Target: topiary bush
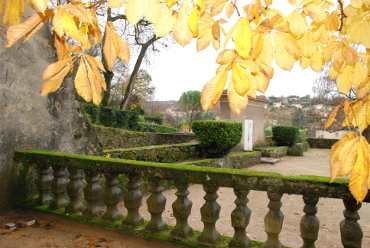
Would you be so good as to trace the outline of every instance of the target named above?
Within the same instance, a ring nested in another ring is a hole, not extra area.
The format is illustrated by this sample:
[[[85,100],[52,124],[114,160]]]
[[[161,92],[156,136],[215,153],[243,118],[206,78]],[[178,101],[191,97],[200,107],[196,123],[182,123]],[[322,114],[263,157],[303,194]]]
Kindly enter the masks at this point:
[[[302,143],[299,143],[295,144],[291,147],[288,148],[287,155],[294,156],[303,156],[304,150],[304,145]]]
[[[299,142],[299,131],[298,127],[292,126],[273,126],[272,128],[273,138],[276,143],[277,146],[287,146],[292,147],[298,140]]]
[[[127,129],[128,127],[128,111],[117,110],[116,109],[114,113],[115,115],[116,123],[116,127],[119,128]]]
[[[192,124],[192,129],[198,140],[200,148],[205,151],[205,157],[222,157],[228,154],[235,146],[241,142],[242,134],[242,122],[215,121],[201,120],[199,121],[194,121]]]
[[[104,107],[100,107],[99,111],[99,115],[98,117],[100,124],[101,124],[107,127],[114,127],[116,123],[116,118],[114,112],[112,108]]]

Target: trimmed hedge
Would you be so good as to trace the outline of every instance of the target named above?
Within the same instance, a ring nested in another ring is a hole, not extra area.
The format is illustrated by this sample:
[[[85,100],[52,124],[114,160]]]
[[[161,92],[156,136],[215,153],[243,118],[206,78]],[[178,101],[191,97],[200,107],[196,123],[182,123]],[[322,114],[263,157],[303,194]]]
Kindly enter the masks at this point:
[[[297,143],[295,144],[291,147],[288,148],[287,155],[294,156],[303,156],[304,150],[304,145],[301,143]]]
[[[192,124],[192,129],[198,140],[201,148],[204,150],[206,157],[222,157],[228,154],[235,146],[241,142],[242,134],[242,122],[215,121],[203,120],[199,121],[194,121]]]
[[[298,127],[292,126],[273,126],[272,128],[273,138],[276,143],[277,146],[287,146],[291,147],[296,143],[299,141],[299,131]]]
[[[153,124],[145,123],[140,123],[143,129],[145,129],[141,131],[146,131],[146,127],[148,126],[153,129],[158,133],[170,133],[179,132],[180,130],[176,128],[166,126],[162,125]]]
[[[85,111],[93,124],[100,124],[107,127],[116,127],[129,130],[136,131],[140,131],[141,127],[138,122],[139,118],[137,111],[131,110],[124,110],[124,111],[116,109],[105,107],[98,107],[90,103],[85,103],[84,106]]]
[[[157,125],[162,125],[163,121],[163,117],[159,115],[154,115],[156,116],[144,116],[145,122],[159,124]]]

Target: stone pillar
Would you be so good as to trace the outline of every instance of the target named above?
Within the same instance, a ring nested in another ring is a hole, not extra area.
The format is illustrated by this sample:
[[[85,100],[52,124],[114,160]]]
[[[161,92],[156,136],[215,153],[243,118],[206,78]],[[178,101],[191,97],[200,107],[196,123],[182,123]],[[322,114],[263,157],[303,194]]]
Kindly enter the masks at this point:
[[[219,218],[219,214],[221,207],[216,201],[218,197],[217,191],[219,187],[214,185],[203,185],[203,188],[206,193],[204,197],[206,201],[204,205],[201,208],[201,220],[204,224],[204,228],[202,233],[198,238],[198,242],[205,245],[214,245],[219,240],[220,236],[215,227],[216,222]]]
[[[251,214],[251,210],[247,207],[248,199],[247,195],[249,194],[249,190],[244,190],[234,189],[234,192],[237,197],[236,201],[235,199],[236,208],[232,211],[231,216],[232,225],[235,230],[234,236],[228,246],[238,248],[245,248],[250,247],[250,240],[246,234],[246,229],[249,223]]]
[[[346,209],[345,209],[343,213],[345,217],[346,218],[342,221],[340,223],[341,238],[344,248],[357,248],[361,247],[362,240],[363,236],[363,233],[361,227],[357,222],[360,218],[358,211],[361,207],[361,203],[357,204],[356,200],[354,199],[344,199],[343,201]]]
[[[267,240],[265,243],[263,247],[266,248],[279,248],[283,247],[279,240],[278,236],[280,233],[282,229],[282,227],[284,216],[280,209],[282,205],[281,200],[283,194],[276,192],[268,190],[267,193],[268,197],[270,201],[268,205],[269,211],[265,217],[264,222],[265,220],[265,231],[267,234]]]
[[[68,205],[69,201],[67,194],[67,182],[68,184],[67,175],[67,171],[65,166],[53,165],[52,166],[52,167],[54,171],[54,178],[51,184],[51,190],[53,194],[53,199],[50,204],[49,207],[50,209],[55,210],[66,207]]]
[[[100,179],[98,175],[100,174],[98,172],[90,171],[86,171],[86,178],[87,184],[83,191],[84,191],[85,201],[86,199],[87,204],[86,208],[83,212],[83,214],[89,217],[95,217],[99,214],[103,212],[103,211],[100,206],[100,202],[102,190],[102,188],[98,183]]]
[[[192,203],[188,198],[189,191],[187,190],[188,186],[188,182],[175,181],[175,185],[177,189],[176,195],[177,197],[176,201],[172,205],[173,210],[173,214],[176,219],[176,224],[174,228],[171,233],[172,238],[184,240],[193,235],[193,230],[188,224],[188,218],[191,213]]]
[[[149,179],[149,183],[150,187],[149,191],[152,195],[147,199],[148,211],[150,212],[151,216],[150,222],[146,225],[145,230],[149,232],[152,232],[157,233],[167,229],[167,224],[163,221],[162,217],[162,213],[165,209],[166,199],[162,194],[163,188],[162,186],[163,180],[160,176],[150,176]]]
[[[124,196],[123,201],[124,199],[124,204],[128,212],[127,217],[123,220],[122,225],[126,227],[133,228],[137,227],[138,226],[145,222],[144,221],[142,217],[141,217],[139,213],[139,209],[142,204],[142,193],[139,189],[141,182],[142,177],[141,174],[137,174],[131,173],[127,176],[128,183],[127,181],[127,191]]]
[[[82,181],[82,174],[83,170],[82,169],[70,168],[69,171],[70,175],[69,176],[70,181],[67,186],[67,193],[70,199],[69,203],[64,210],[68,213],[75,213],[83,210],[85,207],[83,203],[83,191],[84,185]]]
[[[38,177],[36,183],[39,194],[37,199],[36,202],[37,205],[43,205],[50,204],[52,200],[51,189],[51,184],[53,179],[52,172],[50,165],[40,165],[38,168]]]
[[[316,247],[314,243],[318,238],[318,234],[320,225],[320,221],[316,215],[317,211],[317,206],[316,206],[319,200],[319,197],[315,196],[307,195],[303,195],[303,198],[305,205],[303,210],[305,214],[301,219],[300,227],[301,231],[301,236],[303,240],[304,244],[303,244],[302,248],[314,248]]]
[[[124,216],[120,213],[117,207],[118,203],[122,200],[122,190],[117,187],[118,182],[119,183],[117,179],[119,175],[118,173],[105,173],[106,182],[105,184],[106,186],[103,192],[102,197],[103,201],[105,204],[107,208],[105,213],[102,218],[107,221],[114,222],[120,219]]]

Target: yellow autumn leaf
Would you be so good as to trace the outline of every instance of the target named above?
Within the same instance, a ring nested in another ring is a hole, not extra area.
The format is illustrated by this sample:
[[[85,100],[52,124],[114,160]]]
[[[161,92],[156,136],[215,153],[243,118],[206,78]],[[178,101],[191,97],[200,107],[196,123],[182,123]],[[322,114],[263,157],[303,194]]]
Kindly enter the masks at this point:
[[[108,7],[111,8],[117,8],[123,6],[125,4],[126,0],[108,0]]]
[[[339,169],[337,176],[340,177],[348,176],[352,169],[356,161],[360,146],[360,138],[358,135],[356,138],[351,140],[346,143],[348,144],[343,144],[343,148],[338,160],[341,161],[341,166]]]
[[[255,77],[257,85],[257,91],[261,93],[265,93],[265,92],[267,89],[269,85],[270,81],[271,80],[262,73],[258,73]]]
[[[221,65],[223,65],[232,62],[232,61],[237,55],[235,50],[231,49],[225,49],[220,52],[216,60],[216,64],[217,63]]]
[[[235,90],[239,95],[243,96],[247,93],[250,88],[250,84],[248,75],[246,75],[250,72],[248,72],[242,67],[238,64],[237,63],[233,63],[232,72],[232,82],[233,80]]]
[[[339,72],[336,70],[334,66],[331,66],[329,70],[329,73],[328,74],[330,79],[332,80],[337,79],[338,75],[339,77]]]
[[[25,35],[26,36],[23,42],[27,41],[28,39],[32,37],[33,34],[37,32],[48,19],[51,15],[52,14],[52,10],[47,10],[43,16],[43,14],[39,12],[32,15],[31,17],[21,24],[17,25],[10,26],[7,31],[7,42],[5,46],[6,47],[10,47],[23,36]]]
[[[311,58],[303,56],[302,57],[300,60],[300,65],[302,69],[306,69],[307,67],[311,65]]]
[[[70,65],[74,63],[72,62],[76,59],[75,55],[74,57],[70,57],[60,61],[58,61],[52,64],[48,65],[44,72],[42,78],[41,77],[40,81],[46,80],[52,77],[60,72],[64,67],[68,67]]]
[[[349,184],[349,188],[352,194],[358,203],[362,202],[366,196],[368,192],[369,167],[370,163],[369,162],[369,151],[368,144],[365,138],[361,136],[360,141],[360,147],[358,155],[356,162],[353,167],[351,172],[352,172]]]
[[[126,7],[126,14],[127,20],[132,24],[130,25],[134,25],[139,22],[143,15],[143,11],[145,6],[146,6],[144,1],[143,3],[143,0],[127,0]]]
[[[216,22],[212,25],[212,32],[213,38],[217,40],[220,39],[220,26],[218,21],[214,21]]]
[[[365,20],[361,18],[362,19],[358,19],[354,22],[348,27],[347,32],[352,43],[365,45],[366,48],[370,48],[370,39],[367,38],[370,37],[370,24],[368,20]]]
[[[191,10],[189,15],[188,24],[189,22],[189,27],[191,31],[194,34],[191,36],[196,37],[198,36],[198,25],[199,17],[198,13],[197,6],[194,5]]]
[[[116,61],[117,54],[114,38],[115,40],[115,36],[112,30],[106,24],[106,34],[103,50],[104,57],[107,63],[108,69],[108,70],[112,70],[113,67]]]
[[[188,22],[188,16],[187,12],[188,2],[184,1],[179,11],[177,19],[173,29],[173,35],[176,42],[183,46],[187,45],[191,40],[193,35],[189,27]]]
[[[338,13],[335,9],[329,16],[325,24],[326,29],[330,31],[337,31],[339,26],[339,24],[340,22]]]
[[[335,107],[330,113],[327,119],[327,120],[324,125],[324,129],[326,129],[331,126],[334,120],[337,115],[338,111],[342,106],[343,105],[339,105]]]
[[[229,0],[214,0],[211,8],[211,16],[215,16],[221,13],[223,9],[228,1]]]
[[[337,71],[341,71],[342,67],[346,65],[347,64],[343,62],[345,62],[344,59],[342,52],[342,48],[339,48],[335,54],[332,63],[333,61],[333,66]]]
[[[358,61],[358,57],[357,53],[355,49],[346,44],[343,45],[343,51],[342,49],[343,56],[345,60],[349,64],[354,64]]]
[[[313,35],[311,31],[307,31],[301,36],[299,40],[300,46],[302,50],[302,54],[306,57],[309,58],[314,53],[315,49],[315,43],[313,39]]]
[[[104,66],[101,61],[94,57],[90,55],[86,54],[84,54],[85,57],[87,61],[88,61],[92,68],[96,67],[97,68],[103,71],[104,72],[106,71],[104,67]],[[103,88],[105,88],[104,86]]]
[[[307,29],[307,24],[305,18],[302,16],[303,15],[296,10],[292,12],[291,13],[288,17],[289,23],[290,21],[289,27],[291,32],[297,36],[298,36],[304,33]]]
[[[198,52],[207,48],[210,44],[213,39],[212,33],[210,32],[208,32],[205,36],[201,37],[198,36],[197,43],[196,42],[196,47]]]
[[[303,8],[311,19],[316,22],[321,22],[326,18],[327,14],[324,9],[319,6],[311,5],[304,5]]]
[[[112,40],[110,41],[112,42],[108,42],[107,46],[104,45],[104,55],[106,51],[108,53],[106,58],[110,58],[109,64],[108,62],[109,67],[115,63],[115,55],[128,65],[130,58],[130,51],[129,46],[125,39],[118,34],[117,33],[115,28],[113,22],[110,21],[106,23],[107,38]],[[112,43],[114,47],[114,51],[108,51],[108,49],[112,49],[111,47]],[[110,56],[114,56],[114,59],[111,57]]]
[[[259,57],[262,62],[267,65],[271,64],[274,58],[274,49],[271,37],[270,35],[266,35],[268,36],[264,38],[263,47]]]
[[[75,21],[73,17],[70,12],[69,12],[62,7],[56,7],[56,12],[53,19],[53,26],[55,31],[60,37],[64,35],[64,33],[65,33],[73,39],[74,39],[79,42],[79,31]]]
[[[80,22],[81,22],[92,25],[94,21],[94,17],[93,17],[91,12],[88,9],[81,5],[70,4],[66,4],[61,6],[70,12],[73,16],[78,18]]]
[[[85,57],[93,71],[94,78],[96,81],[97,85],[105,90],[107,90],[106,86],[106,82],[104,81],[103,76],[98,69],[105,71],[104,67],[100,60],[96,59],[96,58],[91,56],[87,54],[84,54]]]
[[[258,73],[260,70],[256,62],[251,59],[242,59],[241,57],[237,57],[235,60],[235,62],[236,62],[245,69],[246,69],[252,73]]]
[[[100,82],[101,76],[97,78],[93,68],[94,66],[88,62],[88,61],[84,55],[83,58],[85,64],[87,76],[87,80],[89,84],[90,90],[91,88],[92,97],[92,101],[95,105],[99,105],[101,101],[102,97],[101,92],[101,86]],[[75,79],[75,83],[76,85],[76,81]]]
[[[235,11],[235,6],[233,2],[231,1],[230,1],[227,6],[226,9],[226,14],[227,18],[230,18],[233,14]]]
[[[363,4],[363,0],[351,0],[350,3],[352,7],[357,8],[361,8],[362,4]]]
[[[154,24],[158,22],[159,22],[163,12],[162,9],[162,5],[161,5],[159,0],[146,0],[144,5],[149,6],[143,9],[143,13],[145,17],[145,19]]]
[[[90,102],[92,100],[93,96],[92,90],[91,87],[89,80],[88,70],[86,64],[85,59],[81,59],[75,78],[74,82],[75,88],[77,92],[86,102]]]
[[[284,40],[279,39],[279,35],[274,35],[274,39],[275,47],[274,46],[275,52],[275,60],[278,66],[283,69],[286,70],[291,70],[291,69],[296,61],[293,55],[287,51],[286,46],[290,44],[284,44]]]
[[[230,109],[237,114],[240,115],[241,111],[247,107],[248,101],[248,97],[246,93],[244,96],[240,96],[236,91],[234,85],[234,83],[232,79],[230,79],[229,86],[227,90],[227,94],[229,103]]]
[[[48,1],[50,0],[30,0],[35,7],[42,13],[44,14],[44,13],[48,6],[50,2]]]
[[[352,83],[355,88],[357,88],[365,79],[368,75],[369,73],[368,71],[359,60],[355,64],[353,71],[353,76]]]
[[[176,19],[172,16],[172,11],[168,10],[164,11],[163,11],[160,18],[157,23],[154,23],[154,33],[155,33],[157,37],[163,37],[172,31],[175,24]]]
[[[21,23],[20,17],[21,17],[25,10],[24,1],[22,0],[5,0],[3,11],[2,22],[3,26],[5,26],[9,24],[15,25]]]
[[[65,60],[57,62],[48,66],[45,71],[42,80],[48,79],[47,81],[43,83],[42,89],[41,92],[41,96],[44,96],[52,92],[54,92],[59,88],[65,77],[73,66],[73,59],[75,58],[69,58]]]
[[[338,77],[337,82],[338,89],[341,93],[346,94],[351,90],[352,84],[353,70],[353,66],[349,65],[347,65]]]
[[[241,57],[246,58],[249,54],[251,50],[252,44],[252,33],[250,25],[248,20],[247,19],[242,17],[243,18],[239,18],[238,22],[237,22],[233,36],[236,51]]]
[[[314,50],[316,51],[312,54],[311,61],[311,67],[314,71],[318,72],[321,71],[324,66],[324,64],[322,60],[322,53],[318,50]]]
[[[225,70],[222,74],[218,81],[212,96],[211,101],[213,106],[214,106],[218,103],[221,98],[224,88],[225,88],[228,77],[228,70]]]
[[[65,37],[59,37],[59,36],[55,34],[54,37],[54,46],[56,49],[57,56],[59,61],[65,59],[69,57],[69,54],[67,53],[69,46],[67,40],[66,41]]]
[[[215,50],[217,51],[220,47],[220,41],[215,39],[213,39],[212,42],[212,44]]]

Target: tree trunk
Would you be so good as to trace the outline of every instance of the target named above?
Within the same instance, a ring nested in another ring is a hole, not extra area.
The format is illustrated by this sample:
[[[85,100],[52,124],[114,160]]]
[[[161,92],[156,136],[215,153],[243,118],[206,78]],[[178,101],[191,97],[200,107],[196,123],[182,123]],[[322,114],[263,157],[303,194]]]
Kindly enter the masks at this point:
[[[159,36],[158,38],[154,36],[152,38],[148,40],[145,44],[143,44],[141,48],[140,53],[136,61],[134,69],[129,79],[128,85],[125,92],[124,98],[121,103],[120,105],[120,109],[123,110],[127,110],[130,104],[130,101],[132,93],[134,87],[135,79],[140,68],[142,62],[144,58],[146,52],[150,45],[160,38]]]

